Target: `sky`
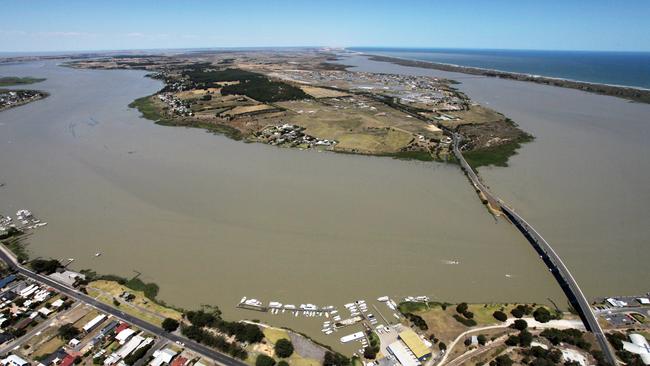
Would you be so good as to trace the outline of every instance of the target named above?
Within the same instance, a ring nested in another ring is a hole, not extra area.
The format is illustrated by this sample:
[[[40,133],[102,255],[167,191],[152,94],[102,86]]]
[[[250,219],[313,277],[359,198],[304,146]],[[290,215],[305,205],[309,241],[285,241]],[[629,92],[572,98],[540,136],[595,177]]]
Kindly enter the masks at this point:
[[[503,49],[650,51],[650,0],[558,0],[530,1],[478,0],[420,1],[398,0],[393,1],[333,0],[324,1],[222,0],[130,0],[93,1],[89,0],[0,0],[0,52],[19,52],[236,47],[282,47],[286,46],[472,48]]]

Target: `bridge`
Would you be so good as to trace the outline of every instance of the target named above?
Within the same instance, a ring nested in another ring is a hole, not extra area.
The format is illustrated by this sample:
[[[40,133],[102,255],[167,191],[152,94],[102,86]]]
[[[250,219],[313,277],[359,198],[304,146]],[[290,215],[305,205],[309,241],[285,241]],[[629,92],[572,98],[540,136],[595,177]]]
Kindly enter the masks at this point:
[[[550,245],[536,230],[517,213],[499,198],[491,193],[487,187],[483,184],[476,173],[467,162],[463,156],[459,146],[462,138],[458,133],[453,133],[453,152],[470,181],[486,198],[489,204],[501,211],[518,229],[531,244],[552,273],[563,290],[573,308],[577,311],[587,330],[593,333],[608,362],[612,365],[617,365],[616,357],[610,346],[608,341],[593,312],[590,304],[567,267]]]

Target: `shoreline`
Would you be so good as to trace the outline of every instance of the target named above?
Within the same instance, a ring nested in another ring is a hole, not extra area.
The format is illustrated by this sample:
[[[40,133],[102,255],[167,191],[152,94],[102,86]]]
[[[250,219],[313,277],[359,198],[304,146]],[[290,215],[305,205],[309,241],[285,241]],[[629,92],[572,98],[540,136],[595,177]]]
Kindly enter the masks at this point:
[[[393,63],[401,66],[440,70],[441,71],[462,73],[465,74],[514,80],[579,90],[596,94],[617,97],[640,103],[646,103],[650,104],[650,89],[612,84],[597,83],[561,78],[491,69],[458,65],[454,64],[410,59],[355,51],[355,53],[364,56],[373,61]]]

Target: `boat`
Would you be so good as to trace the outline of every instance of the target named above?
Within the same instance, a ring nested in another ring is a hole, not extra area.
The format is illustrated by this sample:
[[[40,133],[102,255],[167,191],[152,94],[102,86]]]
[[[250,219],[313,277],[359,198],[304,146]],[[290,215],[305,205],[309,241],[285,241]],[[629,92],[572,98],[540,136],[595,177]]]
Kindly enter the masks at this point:
[[[101,252],[97,252],[96,254],[95,252],[95,257],[98,257],[102,255],[102,253]]]
[[[381,302],[385,302],[389,300],[389,297],[387,296],[384,296],[377,298],[377,301]]]
[[[247,298],[246,297],[242,297],[240,301],[240,304],[245,302],[245,301]]]

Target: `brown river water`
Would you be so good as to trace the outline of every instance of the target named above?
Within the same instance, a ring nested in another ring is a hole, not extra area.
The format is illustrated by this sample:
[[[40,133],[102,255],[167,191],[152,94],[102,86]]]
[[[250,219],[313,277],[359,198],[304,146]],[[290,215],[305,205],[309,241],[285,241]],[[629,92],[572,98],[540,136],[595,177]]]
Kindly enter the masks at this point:
[[[295,304],[336,305],[344,316],[343,303],[385,296],[428,295],[439,301],[502,302],[554,302],[563,307],[567,300],[529,244],[508,222],[495,220],[485,210],[457,166],[284,149],[258,144],[246,144],[200,130],[157,126],[126,106],[135,98],[157,91],[162,85],[137,71],[76,70],[57,66],[53,61],[0,66],[1,75],[47,77],[45,82],[31,86],[52,93],[47,99],[0,113],[0,183],[0,211],[7,215],[26,207],[50,225],[36,230],[28,243],[33,256],[75,259],[72,268],[88,268],[129,277],[140,271],[142,279],[160,284],[160,299],[188,309],[203,304],[218,304],[228,319],[256,319],[301,330],[340,349],[337,338],[357,330],[344,330],[327,337],[319,332],[323,319],[264,314],[235,308],[241,297]],[[561,89],[505,81],[473,79],[460,85],[468,94],[513,118],[539,139],[526,145],[508,168],[487,168],[480,171],[489,185],[530,220],[555,247],[589,296],[647,291],[648,192],[648,131],[649,106]],[[411,71],[400,66],[356,60],[366,68]],[[393,318],[385,306],[377,305],[385,317]]]

